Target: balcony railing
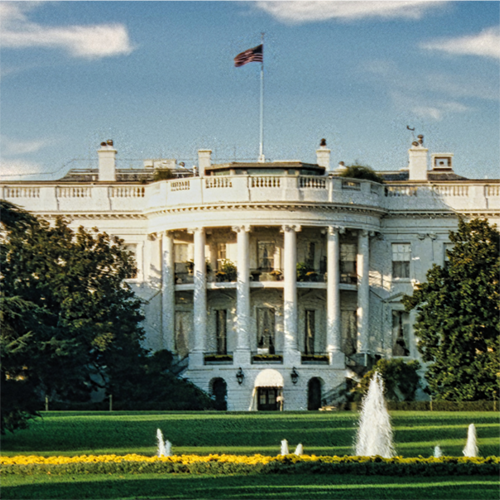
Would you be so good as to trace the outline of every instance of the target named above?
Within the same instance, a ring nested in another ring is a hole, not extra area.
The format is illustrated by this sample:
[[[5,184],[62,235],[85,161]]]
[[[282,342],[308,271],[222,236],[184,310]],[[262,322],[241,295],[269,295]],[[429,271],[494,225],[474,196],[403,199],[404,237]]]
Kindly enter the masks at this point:
[[[226,353],[222,354],[217,352],[204,352],[204,365],[233,365],[233,353]]]
[[[272,348],[273,353],[267,352],[269,353],[263,352],[266,349],[260,349],[255,352],[255,351],[251,353],[251,364],[283,364],[283,353],[275,351]]]
[[[325,364],[329,364],[329,359],[330,361],[329,354],[327,353],[318,353],[310,354],[312,353],[305,354],[307,353],[302,353],[301,356],[301,363],[306,365],[309,364],[313,365],[312,364],[316,365],[321,364],[321,365]]]

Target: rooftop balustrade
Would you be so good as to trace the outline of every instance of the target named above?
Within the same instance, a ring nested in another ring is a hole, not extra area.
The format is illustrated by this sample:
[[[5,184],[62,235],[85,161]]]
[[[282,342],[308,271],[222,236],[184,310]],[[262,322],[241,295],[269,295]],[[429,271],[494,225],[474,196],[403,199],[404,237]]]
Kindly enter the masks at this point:
[[[277,176],[265,175],[259,176],[236,175],[228,176],[195,177],[165,180],[150,184],[112,183],[97,183],[93,184],[71,183],[33,182],[27,183],[11,182],[0,185],[2,198],[35,212],[116,212],[139,213],[184,206],[244,203],[282,203],[356,205],[375,209],[392,211],[425,209],[442,210],[500,209],[500,184],[486,181],[469,181],[414,183],[387,183],[382,185],[366,180],[309,176]]]

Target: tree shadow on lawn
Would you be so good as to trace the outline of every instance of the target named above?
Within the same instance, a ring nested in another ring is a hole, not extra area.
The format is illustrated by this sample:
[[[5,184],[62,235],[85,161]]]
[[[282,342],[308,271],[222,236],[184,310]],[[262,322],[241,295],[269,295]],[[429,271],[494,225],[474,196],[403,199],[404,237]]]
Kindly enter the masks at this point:
[[[220,499],[287,499],[296,500],[337,498],[344,499],[354,498],[361,499],[442,499],[467,500],[496,498],[498,494],[498,481],[494,476],[460,477],[398,478],[394,477],[341,475],[310,475],[278,476],[264,475],[242,476],[180,476],[176,475],[158,476],[127,475],[110,477],[105,475],[85,476],[73,475],[47,478],[46,476],[25,476],[24,481],[32,483],[13,486],[3,486],[1,497],[5,500],[28,499],[111,499],[115,498],[126,499]],[[11,478],[6,482],[12,484]]]

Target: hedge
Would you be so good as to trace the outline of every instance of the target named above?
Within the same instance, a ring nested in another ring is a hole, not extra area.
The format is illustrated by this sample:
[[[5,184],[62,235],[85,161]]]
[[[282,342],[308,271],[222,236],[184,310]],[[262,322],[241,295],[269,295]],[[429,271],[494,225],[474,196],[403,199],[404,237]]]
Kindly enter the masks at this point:
[[[496,401],[465,401],[461,402],[449,401],[404,401],[400,402],[386,402],[389,411],[499,411],[499,403]],[[354,402],[352,403],[347,403],[345,408],[354,411],[359,410],[359,403]]]
[[[408,458],[396,457],[389,459],[374,457],[301,456],[291,455],[272,457],[259,455],[249,456],[225,455],[210,455],[206,456],[188,455],[158,458],[135,455],[118,456],[114,455],[103,455],[99,456],[61,457],[20,456],[16,457],[0,457],[0,473],[5,474],[19,474],[23,475],[42,474],[51,474],[55,475],[74,474],[160,473],[211,474],[348,474],[397,476],[480,475],[498,475],[500,471],[500,457],[479,458],[451,457],[432,458]]]

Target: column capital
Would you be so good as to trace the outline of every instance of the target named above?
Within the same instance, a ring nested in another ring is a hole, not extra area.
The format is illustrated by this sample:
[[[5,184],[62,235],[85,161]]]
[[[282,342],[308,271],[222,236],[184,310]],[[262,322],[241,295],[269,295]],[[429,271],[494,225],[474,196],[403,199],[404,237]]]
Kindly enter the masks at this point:
[[[147,240],[150,241],[156,241],[158,238],[158,233],[151,233],[147,235]],[[160,234],[161,236],[161,233]]]
[[[193,234],[197,232],[201,232],[205,230],[205,228],[203,227],[197,227],[193,228],[187,228],[186,232],[189,234]]]
[[[251,230],[251,226],[249,225],[240,225],[238,226],[232,226],[232,231],[237,233],[242,232],[250,232]]]
[[[366,237],[367,237],[371,234],[370,233],[368,230],[362,229],[363,230],[359,230],[359,236]]]
[[[346,228],[343,226],[339,226],[334,225],[330,226],[327,226],[327,232],[329,235],[333,235],[336,233],[340,234],[344,234],[346,232]]]
[[[296,232],[300,232],[302,228],[301,225],[283,225],[280,231],[283,232],[289,232],[293,231]]]

